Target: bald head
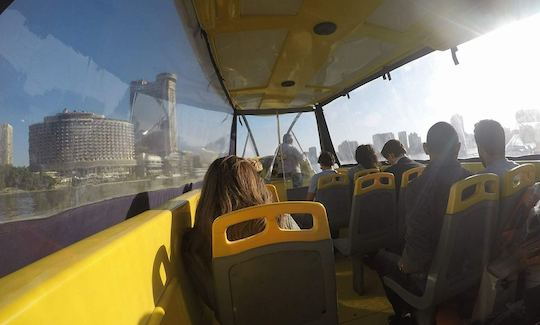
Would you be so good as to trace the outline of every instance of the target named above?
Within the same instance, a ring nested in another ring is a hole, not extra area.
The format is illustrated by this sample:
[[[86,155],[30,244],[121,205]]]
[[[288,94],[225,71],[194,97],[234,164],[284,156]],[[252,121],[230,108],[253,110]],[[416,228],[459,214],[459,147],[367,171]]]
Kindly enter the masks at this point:
[[[426,142],[424,145],[425,152],[429,155],[431,160],[446,159],[457,159],[459,151],[460,145],[457,133],[453,127],[449,123],[443,122],[438,122],[431,127],[428,132]]]
[[[283,142],[288,144],[292,144],[293,142],[293,138],[291,134],[289,133],[285,133],[287,134],[284,134],[283,138]]]

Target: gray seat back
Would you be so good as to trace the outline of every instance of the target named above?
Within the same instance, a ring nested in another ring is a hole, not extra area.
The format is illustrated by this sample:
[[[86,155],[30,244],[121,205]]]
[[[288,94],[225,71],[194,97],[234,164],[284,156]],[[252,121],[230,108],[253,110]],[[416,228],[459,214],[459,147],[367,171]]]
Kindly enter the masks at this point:
[[[221,216],[214,221],[212,229],[213,268],[214,282],[220,322],[225,325],[238,324],[337,324],[337,303],[333,249],[324,207],[317,202],[282,202],[247,208]],[[264,219],[266,225],[262,231],[246,238],[230,241],[227,237],[227,229],[234,225],[254,219]],[[313,228],[304,230],[284,230],[279,227],[278,216],[286,214],[310,214],[313,218]]]
[[[347,175],[335,174],[324,175],[319,178],[317,188],[316,197],[316,201],[322,203],[326,209],[329,224],[332,232],[336,232],[341,228],[349,226],[349,222],[351,207],[351,199],[349,189],[349,179]]]
[[[292,188],[286,190],[287,196],[287,200],[290,201],[303,201],[306,199],[308,191],[308,187],[304,187]]]
[[[411,181],[415,179],[423,173],[425,166],[420,166],[418,167],[412,168],[406,171],[402,175],[402,179],[399,191],[398,206],[397,216],[398,230],[398,239],[401,243],[404,239],[406,227],[406,219],[405,221],[406,213],[405,203],[406,201],[406,193],[408,186]]]
[[[352,203],[351,216],[349,227],[349,236],[351,253],[352,255],[365,253],[375,251],[381,248],[387,247],[393,243],[397,231],[396,216],[395,183],[393,174],[384,172],[379,172],[360,177],[356,180]]]
[[[499,216],[498,220],[495,226],[496,236],[500,234],[506,229],[512,229],[515,225],[512,224],[514,215],[521,213],[528,214],[528,211],[516,211],[518,204],[522,197],[524,192],[531,186],[534,185],[536,172],[533,164],[523,164],[512,169],[505,174],[501,183],[500,194],[501,194]]]
[[[447,211],[444,217],[439,243],[429,271],[424,295],[427,300],[431,301],[431,305],[435,305],[452,297],[479,283],[482,273],[488,262],[491,243],[492,227],[498,212],[498,177],[494,174],[482,174],[469,177],[454,184],[451,188],[448,201]]]

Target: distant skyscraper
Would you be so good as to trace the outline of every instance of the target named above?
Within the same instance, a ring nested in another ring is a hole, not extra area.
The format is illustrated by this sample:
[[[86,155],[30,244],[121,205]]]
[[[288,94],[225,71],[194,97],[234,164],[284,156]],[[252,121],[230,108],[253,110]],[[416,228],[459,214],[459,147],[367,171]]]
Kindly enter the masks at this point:
[[[310,162],[317,162],[318,158],[317,150],[316,147],[310,147],[308,150],[308,157],[310,160]]]
[[[386,133],[382,133],[376,134],[372,136],[374,148],[376,151],[380,153],[384,145],[388,140],[395,139],[394,135],[391,131]]]
[[[411,154],[417,154],[421,153],[423,149],[422,146],[422,142],[420,136],[416,133],[411,133],[408,135],[409,145],[409,150]]]
[[[408,152],[409,149],[407,135],[406,131],[400,131],[398,134],[398,138],[399,140],[403,145]]]
[[[356,161],[355,157],[355,153],[356,149],[358,146],[358,142],[356,141],[350,141],[346,140],[341,143],[338,147],[338,152],[337,152],[339,160],[346,163],[354,162]]]
[[[467,152],[467,147],[468,143],[467,138],[467,134],[465,133],[464,126],[463,117],[457,114],[452,116],[450,120],[450,124],[453,126],[457,133],[458,137],[459,140],[461,144],[460,149],[460,155],[466,154]]]
[[[13,164],[13,127],[9,124],[5,123],[0,125],[0,166],[11,165]]]
[[[163,157],[167,157],[173,154],[179,155],[177,144],[176,107],[176,83],[177,79],[175,74],[167,73],[161,73],[156,76],[156,80],[152,82],[145,80],[132,81],[130,85],[131,122],[135,125],[135,133],[136,151],[159,155]]]

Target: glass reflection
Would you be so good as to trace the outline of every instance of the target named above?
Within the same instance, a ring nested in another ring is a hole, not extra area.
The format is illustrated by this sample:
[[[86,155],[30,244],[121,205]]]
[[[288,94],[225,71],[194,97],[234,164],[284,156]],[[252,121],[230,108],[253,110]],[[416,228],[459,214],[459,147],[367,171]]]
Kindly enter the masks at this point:
[[[52,215],[66,209],[114,197],[177,186],[201,180],[210,161],[228,152],[232,110],[225,97],[208,55],[205,43],[201,36],[189,1],[164,1],[153,3],[141,0],[117,0],[106,2],[75,0],[61,0],[46,4],[36,0],[16,0],[0,17],[0,222]]]

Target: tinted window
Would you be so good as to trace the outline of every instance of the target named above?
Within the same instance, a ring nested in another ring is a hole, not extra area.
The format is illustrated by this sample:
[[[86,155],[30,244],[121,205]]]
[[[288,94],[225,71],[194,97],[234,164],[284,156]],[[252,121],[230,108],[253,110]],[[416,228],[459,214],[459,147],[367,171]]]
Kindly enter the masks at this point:
[[[537,15],[504,27],[459,46],[457,56],[460,64],[455,66],[450,51],[436,51],[391,72],[391,80],[377,79],[350,93],[350,98],[341,97],[325,107],[325,114],[334,144],[343,163],[354,163],[354,149],[357,144],[372,143],[378,151],[388,139],[394,138],[406,143],[410,155],[417,159],[427,159],[421,145],[430,126],[439,121],[450,122],[458,132],[462,146],[459,156],[463,158],[478,157],[473,134],[474,124],[482,119],[494,119],[501,123],[505,130],[507,156],[520,156],[540,153],[540,99],[538,95],[536,77],[540,72],[540,64],[537,59],[540,55],[540,44],[531,40],[536,39],[540,24],[540,16]]]
[[[202,38],[189,1],[167,1],[119,0],[107,1],[61,0],[54,1],[16,0],[0,17],[0,222],[30,217],[51,215],[65,209],[118,196],[173,187],[200,180],[210,162],[228,152],[232,111],[222,91]]]

